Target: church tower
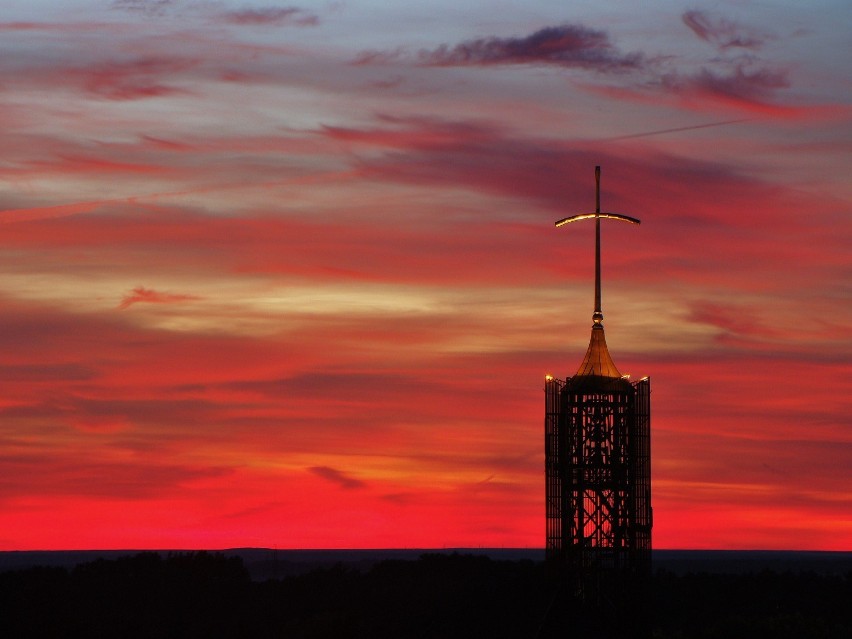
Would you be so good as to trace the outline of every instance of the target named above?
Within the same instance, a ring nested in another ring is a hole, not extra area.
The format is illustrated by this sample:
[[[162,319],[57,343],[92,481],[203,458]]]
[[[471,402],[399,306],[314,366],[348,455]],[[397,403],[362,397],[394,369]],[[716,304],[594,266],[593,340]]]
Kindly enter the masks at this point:
[[[566,578],[573,594],[585,603],[600,606],[602,601],[636,600],[637,589],[644,592],[651,565],[650,385],[648,376],[633,383],[618,370],[607,348],[601,311],[600,232],[601,219],[612,219],[639,224],[639,219],[600,211],[600,167],[596,167],[596,212],[564,218],[556,226],[584,219],[594,219],[596,227],[595,304],[589,346],[576,374],[563,380],[546,376],[545,388],[546,558]]]

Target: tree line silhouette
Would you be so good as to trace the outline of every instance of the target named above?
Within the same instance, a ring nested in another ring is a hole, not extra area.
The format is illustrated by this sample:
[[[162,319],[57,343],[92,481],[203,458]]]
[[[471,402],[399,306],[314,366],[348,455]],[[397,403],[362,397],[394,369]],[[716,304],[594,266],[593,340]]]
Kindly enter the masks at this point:
[[[164,556],[150,552],[110,560],[100,559],[73,567],[37,567],[0,573],[0,637],[230,638],[234,637],[333,638],[530,638],[550,636],[545,619],[552,613],[560,583],[543,562],[499,561],[483,556],[452,554],[424,554],[417,561],[386,560],[363,572],[340,564],[285,578],[253,581],[240,558],[205,552],[179,553]],[[673,573],[658,570],[651,579],[653,638],[671,639],[734,637],[785,639],[852,637],[852,573],[843,576],[769,571],[743,574]],[[559,637],[606,637],[605,629],[596,630],[596,617],[578,603],[559,613]]]

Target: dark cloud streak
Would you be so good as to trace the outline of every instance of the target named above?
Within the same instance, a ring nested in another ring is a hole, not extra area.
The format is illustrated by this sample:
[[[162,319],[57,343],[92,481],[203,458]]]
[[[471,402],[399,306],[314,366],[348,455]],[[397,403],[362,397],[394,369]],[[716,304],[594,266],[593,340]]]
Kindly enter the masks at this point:
[[[347,489],[355,489],[366,488],[366,483],[348,476],[339,470],[325,466],[315,466],[307,469],[312,473],[320,477],[336,484],[342,488]]]
[[[277,26],[281,25],[314,26],[319,25],[319,19],[316,15],[295,7],[266,7],[253,9],[245,9],[226,12],[218,15],[217,20],[228,24],[244,26]]]
[[[568,24],[543,28],[527,36],[521,37],[489,37],[465,41],[455,45],[442,45],[432,50],[421,50],[417,57],[419,64],[440,67],[539,64],[588,69],[600,72],[613,72],[638,69],[646,63],[642,53],[622,53],[611,43],[607,33],[580,25]],[[362,52],[355,61],[359,64],[367,64],[387,61],[403,57],[403,53],[399,50],[389,52],[375,51]]]
[[[743,48],[753,50],[760,48],[769,36],[722,18],[711,17],[704,12],[695,10],[685,12],[682,16],[683,23],[694,32],[699,38],[714,45],[720,50],[731,48]]]
[[[173,0],[114,0],[110,7],[112,9],[138,13],[150,16],[160,16],[164,14],[169,7],[174,6]]]

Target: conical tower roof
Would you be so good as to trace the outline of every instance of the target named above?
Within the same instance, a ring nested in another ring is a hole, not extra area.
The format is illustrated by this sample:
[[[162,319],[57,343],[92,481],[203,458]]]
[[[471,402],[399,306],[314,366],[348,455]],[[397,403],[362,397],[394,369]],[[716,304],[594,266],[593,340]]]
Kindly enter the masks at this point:
[[[622,377],[611,357],[608,350],[602,324],[598,324],[593,327],[590,342],[586,353],[584,359],[575,376],[593,376],[609,378],[620,378]]]
[[[609,392],[619,390],[630,390],[630,384],[619,372],[608,350],[603,326],[601,322],[596,321],[592,328],[590,342],[583,361],[575,375],[568,380],[568,387],[575,391],[580,390],[584,392]]]

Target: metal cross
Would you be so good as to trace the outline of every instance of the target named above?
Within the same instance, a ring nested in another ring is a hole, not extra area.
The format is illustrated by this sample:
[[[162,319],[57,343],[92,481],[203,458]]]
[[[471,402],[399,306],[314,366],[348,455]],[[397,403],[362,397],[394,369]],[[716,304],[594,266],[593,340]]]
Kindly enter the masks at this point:
[[[600,229],[600,218],[606,218],[619,220],[635,224],[641,224],[639,219],[620,214],[608,212],[601,212],[600,207],[600,166],[595,166],[596,194],[596,209],[595,213],[578,214],[564,218],[556,222],[554,226],[559,227],[571,222],[592,218],[596,219],[596,243],[595,266],[595,308],[593,316],[593,325],[602,325],[603,315],[601,309]]]

